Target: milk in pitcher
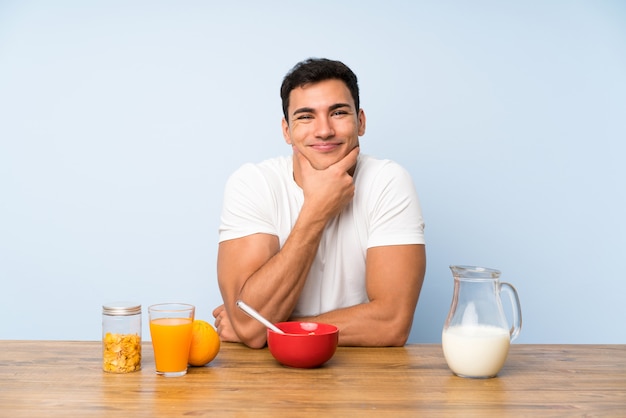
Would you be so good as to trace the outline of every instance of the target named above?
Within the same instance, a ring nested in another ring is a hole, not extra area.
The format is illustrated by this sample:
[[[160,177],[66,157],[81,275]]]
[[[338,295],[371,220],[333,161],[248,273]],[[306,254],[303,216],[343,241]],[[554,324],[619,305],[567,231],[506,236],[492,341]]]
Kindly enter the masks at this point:
[[[442,337],[442,346],[445,358],[450,368],[455,374],[467,377],[494,377],[503,366],[508,354],[510,343],[510,335],[509,330],[495,326],[485,325],[456,325],[443,330]]]

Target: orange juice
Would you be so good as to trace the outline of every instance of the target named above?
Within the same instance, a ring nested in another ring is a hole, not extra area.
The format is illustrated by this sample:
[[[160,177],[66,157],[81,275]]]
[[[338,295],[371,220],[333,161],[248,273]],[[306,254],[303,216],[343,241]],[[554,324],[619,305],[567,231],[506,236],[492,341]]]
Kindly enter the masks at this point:
[[[188,358],[192,334],[193,318],[159,318],[150,320],[150,329],[155,359],[157,373],[174,373],[188,370],[187,369]]]

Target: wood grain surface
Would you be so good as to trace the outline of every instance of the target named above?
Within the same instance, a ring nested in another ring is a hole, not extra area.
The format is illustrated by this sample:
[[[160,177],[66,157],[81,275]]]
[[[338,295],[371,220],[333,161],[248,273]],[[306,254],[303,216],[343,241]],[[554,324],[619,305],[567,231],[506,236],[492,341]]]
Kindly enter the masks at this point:
[[[274,360],[267,349],[255,350],[236,344],[224,343],[217,358],[207,366],[190,368],[187,375],[179,378],[156,376],[151,345],[143,343],[142,371],[126,374],[110,374],[102,371],[101,342],[35,341],[0,341],[0,417],[81,417],[166,416],[187,417],[248,416],[314,416],[318,417],[409,416],[481,417],[490,416],[544,416],[548,417],[605,416],[626,417],[626,345],[513,345],[504,368],[495,379],[468,379],[454,376],[446,365],[440,345],[411,345],[401,348],[339,348],[333,359],[321,368],[306,370],[283,367]]]

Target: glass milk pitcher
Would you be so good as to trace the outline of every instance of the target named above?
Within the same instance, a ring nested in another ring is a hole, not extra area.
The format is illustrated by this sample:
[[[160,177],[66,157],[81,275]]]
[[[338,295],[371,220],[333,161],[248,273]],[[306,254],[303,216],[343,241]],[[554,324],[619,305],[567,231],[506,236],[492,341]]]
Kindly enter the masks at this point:
[[[461,377],[484,378],[494,377],[501,369],[507,357],[510,343],[517,337],[521,329],[522,320],[519,299],[516,289],[509,283],[499,281],[500,271],[493,269],[471,266],[450,266],[454,279],[454,293],[449,313],[442,332],[442,347],[446,361],[452,372]],[[512,324],[510,328],[501,303],[501,290],[508,294],[513,309]]]

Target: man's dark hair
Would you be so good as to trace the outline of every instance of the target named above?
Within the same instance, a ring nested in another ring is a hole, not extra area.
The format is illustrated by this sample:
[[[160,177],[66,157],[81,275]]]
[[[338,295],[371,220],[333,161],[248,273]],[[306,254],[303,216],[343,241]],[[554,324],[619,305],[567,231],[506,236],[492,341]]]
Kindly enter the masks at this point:
[[[280,91],[282,102],[283,113],[286,121],[289,122],[288,113],[290,91],[305,85],[331,79],[337,79],[343,81],[348,88],[354,101],[356,111],[360,109],[359,91],[357,77],[351,69],[339,61],[322,58],[310,58],[296,64],[287,74],[283,80]]]

